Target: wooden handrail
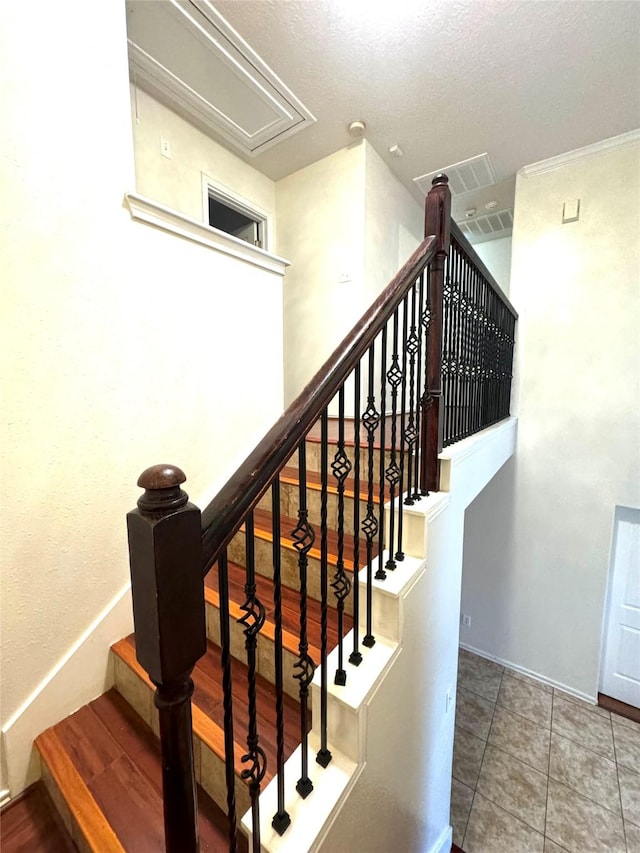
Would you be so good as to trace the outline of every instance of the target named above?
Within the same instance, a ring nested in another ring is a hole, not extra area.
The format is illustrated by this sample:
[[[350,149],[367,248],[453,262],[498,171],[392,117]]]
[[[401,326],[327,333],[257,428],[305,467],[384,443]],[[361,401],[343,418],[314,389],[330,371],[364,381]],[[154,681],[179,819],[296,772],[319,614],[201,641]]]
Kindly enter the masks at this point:
[[[467,257],[470,263],[478,269],[515,319],[518,319],[518,313],[504,292],[473,247],[454,220],[450,221],[450,235],[452,240],[454,240],[458,247]]]
[[[304,389],[236,471],[202,513],[203,568],[206,573],[241,526],[248,512],[256,506],[270,484],[334,396],[403,299],[409,288],[434,256],[437,248],[437,236],[428,235],[381,294]]]

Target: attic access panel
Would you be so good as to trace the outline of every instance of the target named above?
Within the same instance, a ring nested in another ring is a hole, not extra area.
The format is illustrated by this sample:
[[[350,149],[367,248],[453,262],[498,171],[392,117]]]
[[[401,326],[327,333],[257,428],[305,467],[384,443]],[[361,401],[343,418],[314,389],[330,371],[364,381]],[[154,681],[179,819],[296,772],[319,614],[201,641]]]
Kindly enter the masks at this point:
[[[130,75],[132,80],[171,106],[177,106],[246,154],[254,156],[315,122],[315,118],[207,0],[126,0]]]

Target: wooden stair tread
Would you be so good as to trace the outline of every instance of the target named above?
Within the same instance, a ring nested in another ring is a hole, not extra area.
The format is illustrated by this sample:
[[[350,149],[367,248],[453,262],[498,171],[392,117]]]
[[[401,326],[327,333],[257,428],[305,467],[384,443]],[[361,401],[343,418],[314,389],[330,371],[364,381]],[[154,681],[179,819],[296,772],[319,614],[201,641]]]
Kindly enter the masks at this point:
[[[339,422],[337,418],[331,417],[328,421],[327,439],[330,445],[337,445],[339,433]],[[355,445],[354,434],[354,422],[352,418],[344,418],[344,425],[345,445],[350,447]],[[321,443],[321,423],[319,419],[311,428],[306,437],[307,442]],[[391,432],[392,416],[388,414],[385,418],[385,450],[390,450],[392,446],[391,439]],[[396,449],[401,451],[401,414],[396,414]],[[366,448],[368,437],[367,430],[361,422],[360,427],[360,443],[361,449]],[[374,431],[374,449],[379,450],[381,446],[379,438],[380,434],[380,427]],[[408,422],[409,413],[405,415]]]
[[[159,743],[151,730],[116,691],[112,689],[39,736],[36,745],[90,848],[101,853],[143,853],[164,849],[164,832],[162,798],[161,763]],[[228,849],[226,816],[200,787],[198,797],[201,850],[220,851]]]
[[[294,654],[298,655],[299,629],[299,592],[282,585],[282,609],[283,647]],[[275,633],[274,610],[275,612],[273,580],[257,573],[256,578],[257,596],[265,608],[266,618],[261,634],[273,641]],[[230,617],[236,620],[244,614],[239,607],[246,599],[244,589],[246,568],[229,561],[228,567],[230,610]],[[309,653],[316,664],[320,664],[321,628],[321,603],[310,597],[307,600],[307,630],[309,646]],[[219,608],[218,579],[218,567],[216,563],[205,577],[205,599],[215,607]],[[327,647],[329,653],[335,648],[338,642],[337,612],[334,606],[329,606],[327,616]],[[347,634],[353,626],[353,618],[345,613],[343,617],[343,635]],[[330,599],[335,603],[333,592],[329,590]]]
[[[220,758],[224,759],[224,714],[220,649],[208,640],[207,652],[197,663],[192,674],[194,689],[192,704],[194,733]],[[256,675],[256,684],[259,742],[268,759],[263,788],[274,777],[276,765],[276,699],[274,686],[261,675]],[[235,736],[235,768],[238,775],[247,766],[241,762],[241,757],[246,751],[246,736],[248,721],[247,696],[248,682],[246,665],[232,657],[233,711]],[[283,695],[283,706],[285,742],[285,761],[300,744],[300,717],[299,704],[289,696]],[[155,689],[135,657],[135,639],[133,634],[113,645],[113,650],[151,689]]]
[[[255,536],[269,542],[273,541],[272,524],[272,513],[258,507],[253,511]],[[290,550],[295,550],[291,534],[298,523],[297,519],[281,516],[280,521],[280,537],[281,545]],[[343,536],[343,561],[345,569],[353,572],[353,560],[354,536],[345,532]],[[337,563],[338,541],[337,531],[327,530],[328,563],[334,567]],[[364,536],[359,536],[359,560],[360,568],[366,567],[366,541]],[[313,544],[308,553],[308,558],[320,559],[320,535],[318,530]],[[377,540],[374,544],[374,554],[377,554]]]
[[[299,485],[299,473],[297,468],[287,466],[280,471],[280,482],[289,485]],[[310,470],[306,470],[306,487],[315,491],[320,491],[322,484],[320,473]],[[355,478],[346,478],[345,482],[344,499],[355,499]],[[328,494],[337,495],[338,491],[336,480],[329,468],[329,476],[327,487]],[[368,498],[367,484],[361,477],[359,485],[360,502],[366,502]],[[374,501],[378,503],[380,492],[378,480],[373,483],[373,493]],[[385,487],[385,501],[389,495],[388,487]],[[379,469],[376,465],[375,474],[379,474]]]
[[[57,813],[54,805],[42,781],[38,781],[18,797],[5,806],[0,813],[0,819],[3,853],[22,853],[27,850],[31,853],[77,853],[77,848]]]

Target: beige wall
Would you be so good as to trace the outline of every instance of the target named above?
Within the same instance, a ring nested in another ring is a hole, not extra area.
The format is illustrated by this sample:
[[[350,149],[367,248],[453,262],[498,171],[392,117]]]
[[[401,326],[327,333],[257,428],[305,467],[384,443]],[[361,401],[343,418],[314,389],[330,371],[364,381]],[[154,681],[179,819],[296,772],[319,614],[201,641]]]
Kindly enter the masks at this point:
[[[287,401],[293,400],[416,248],[423,236],[423,209],[402,185],[367,141],[363,140],[281,180],[276,185],[278,233],[277,252],[293,261],[285,279],[285,395]],[[348,274],[350,281],[342,283],[338,280],[342,272]]]
[[[218,186],[231,191],[268,216],[269,244],[265,248],[273,250],[275,243],[275,183],[213,140],[183,118],[142,90],[131,85],[131,103],[135,158],[136,188],[139,193],[200,221],[208,222],[208,210],[203,210],[202,173],[212,177]],[[171,159],[161,155],[160,138],[170,143]]]
[[[371,146],[365,142],[365,295],[367,303],[372,303],[418,246],[424,236],[424,210],[390,170],[388,166]]]
[[[512,237],[509,236],[498,239],[475,244],[474,248],[479,256],[493,276],[504,292],[508,296],[510,292]]]
[[[124,513],[136,504],[138,474],[149,465],[166,460],[181,465],[189,476],[186,488],[196,503],[222,480],[282,410],[282,278],[131,220],[123,205],[124,193],[133,189],[134,175],[124,5],[103,0],[91,6],[91,25],[79,30],[87,5],[73,0],[63,4],[37,3],[37,28],[32,5],[3,5],[0,33],[4,72],[0,85],[6,134],[0,163],[5,225],[3,234],[2,377],[3,432],[0,447],[2,475],[2,724],[28,712],[35,691],[44,686],[98,617],[116,603],[129,581]],[[46,687],[49,724],[72,709],[67,704],[91,698],[56,690],[55,679]],[[106,679],[107,641],[101,658],[75,675],[74,683],[99,692]],[[14,793],[23,785],[28,727],[7,759]],[[15,33],[29,32],[29,51]]]
[[[518,453],[467,512],[462,609],[472,617],[471,629],[462,628],[462,642],[592,698],[597,688],[602,621],[615,505],[640,506],[640,149],[637,144],[527,177],[521,174],[517,180],[513,248],[511,298],[519,313],[515,407],[520,423]],[[563,201],[581,199],[580,221],[562,225]]]
[[[365,168],[364,143],[359,143],[339,151],[279,181],[276,186],[278,231],[277,252],[292,261],[285,278],[284,293],[284,361],[285,403],[291,402],[321,366],[359,317],[363,300]],[[352,279],[344,284],[339,281],[342,272]]]

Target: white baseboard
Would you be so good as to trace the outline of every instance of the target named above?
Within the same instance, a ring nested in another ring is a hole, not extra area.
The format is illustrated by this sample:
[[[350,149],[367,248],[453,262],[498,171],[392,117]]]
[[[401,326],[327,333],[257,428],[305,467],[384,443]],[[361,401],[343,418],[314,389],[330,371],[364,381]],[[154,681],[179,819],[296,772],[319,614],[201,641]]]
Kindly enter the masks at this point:
[[[133,626],[130,587],[128,583],[112,600],[64,655],[2,728],[2,742],[10,797],[14,797],[40,777],[40,764],[33,745],[34,739],[43,731],[101,694],[113,685],[113,675],[109,663],[109,648],[112,643],[131,633]]]
[[[452,844],[452,835],[453,831],[452,826],[449,825],[443,829],[442,833],[435,843],[430,849],[429,853],[450,853]]]
[[[589,695],[561,682],[557,681],[518,665],[510,661],[492,655],[482,650],[465,643],[459,643],[459,647],[471,653],[488,660],[498,663],[506,668],[522,674],[541,683],[558,689],[574,697],[593,705],[598,705],[596,695]]]

